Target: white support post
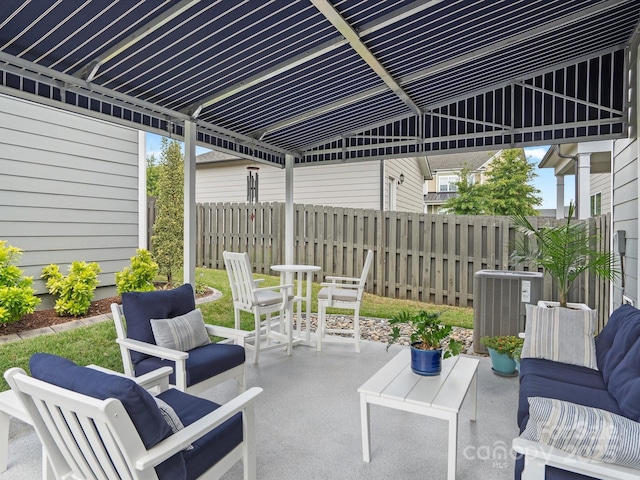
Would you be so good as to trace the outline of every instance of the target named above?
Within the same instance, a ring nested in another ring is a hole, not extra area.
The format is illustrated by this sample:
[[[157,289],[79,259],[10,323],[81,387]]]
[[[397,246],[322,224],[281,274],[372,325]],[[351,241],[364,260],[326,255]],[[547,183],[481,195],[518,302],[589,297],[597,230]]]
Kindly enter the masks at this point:
[[[285,263],[290,265],[294,263],[294,217],[293,194],[293,172],[294,156],[287,154],[285,157]]]
[[[578,156],[576,174],[577,201],[576,203],[577,219],[586,219],[590,217],[590,161],[591,153],[580,153]]]
[[[195,121],[185,121],[185,130],[184,185],[184,282],[192,284],[195,289],[196,243],[196,215],[195,186],[196,156],[195,152],[196,142],[196,131],[197,127]]]
[[[138,184],[138,249],[148,249],[148,206],[146,180],[146,132],[138,130],[138,175],[139,179]]]
[[[565,179],[564,175],[557,175],[556,178],[556,219],[564,219],[564,199]]]

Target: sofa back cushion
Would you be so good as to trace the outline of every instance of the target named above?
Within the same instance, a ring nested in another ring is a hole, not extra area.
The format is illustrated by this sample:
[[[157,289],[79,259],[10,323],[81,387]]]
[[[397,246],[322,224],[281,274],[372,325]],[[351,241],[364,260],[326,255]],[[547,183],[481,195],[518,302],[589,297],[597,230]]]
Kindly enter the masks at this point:
[[[123,312],[125,317],[128,337],[137,340],[155,345],[155,341],[150,321],[152,319],[166,319],[183,315],[195,309],[195,298],[193,288],[189,283],[172,290],[161,290],[149,292],[128,292],[122,294],[122,300]],[[135,366],[148,356],[131,350],[131,359]]]
[[[608,385],[612,373],[618,366],[625,357],[631,348],[640,337],[640,311],[630,305],[622,305],[611,314],[607,323],[601,332],[596,338],[595,343],[598,369],[602,372],[603,379],[606,385]]]
[[[608,391],[616,400],[623,415],[635,421],[640,421],[640,342],[636,342],[629,350],[611,373],[610,373],[607,386]]]

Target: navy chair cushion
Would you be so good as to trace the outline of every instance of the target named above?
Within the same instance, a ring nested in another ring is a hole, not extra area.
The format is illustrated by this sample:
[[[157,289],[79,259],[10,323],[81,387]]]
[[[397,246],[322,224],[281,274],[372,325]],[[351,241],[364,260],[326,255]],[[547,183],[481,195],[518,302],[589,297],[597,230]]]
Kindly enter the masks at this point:
[[[586,387],[603,390],[607,389],[600,371],[581,366],[552,361],[544,359],[532,358],[525,358],[521,360],[519,378],[520,384],[530,374],[550,379],[572,384],[582,385]]]
[[[122,294],[122,305],[127,327],[127,337],[148,343],[156,344],[150,322],[151,319],[165,319],[183,315],[195,309],[195,298],[193,288],[190,284],[185,284],[175,289],[146,292],[127,292]],[[149,356],[139,352],[131,351],[132,362],[136,365]]]
[[[33,377],[69,390],[98,399],[114,398],[120,400],[131,419],[147,450],[172,434],[172,430],[164,419],[151,395],[131,379],[117,375],[113,375],[89,368],[79,366],[70,360],[55,355],[43,353],[36,353],[30,358],[29,367]],[[185,478],[185,463],[182,455],[176,454],[155,468],[159,477],[165,479],[174,479]]]
[[[194,385],[244,363],[245,361],[245,351],[244,347],[238,345],[224,344],[209,344],[189,351],[189,356],[186,362],[187,386]],[[174,367],[174,362],[169,360],[162,359],[155,357],[149,357],[139,362],[135,367],[136,377],[165,366]],[[175,384],[175,368],[169,378],[170,384]]]
[[[528,398],[537,396],[558,399],[596,408],[604,409],[617,414],[623,415],[616,401],[607,390],[603,390],[584,386],[567,383],[563,381],[553,380],[535,375],[529,374],[526,381],[520,384],[517,419],[518,425],[522,430],[524,422],[528,416],[529,410]]]
[[[619,364],[633,345],[640,337],[640,310],[628,305],[622,305],[613,312],[601,333],[597,336],[595,341],[596,345],[597,365],[602,374],[604,381],[608,385],[610,375]]]
[[[242,415],[238,413],[222,424],[192,444],[194,448],[182,452],[185,462],[188,480],[196,479],[240,444],[243,438]],[[192,396],[174,389],[170,389],[157,396],[173,407],[185,427],[195,422],[207,414],[216,410],[220,405],[202,398]]]

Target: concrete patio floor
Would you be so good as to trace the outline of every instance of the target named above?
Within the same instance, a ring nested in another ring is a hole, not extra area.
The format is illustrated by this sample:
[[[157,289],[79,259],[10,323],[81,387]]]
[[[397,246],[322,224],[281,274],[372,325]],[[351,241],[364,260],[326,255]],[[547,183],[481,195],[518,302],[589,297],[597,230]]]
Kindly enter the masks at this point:
[[[355,353],[351,345],[327,344],[320,353],[308,346],[296,346],[290,358],[284,351],[274,350],[262,354],[258,365],[247,364],[247,384],[265,388],[256,405],[257,451],[258,478],[264,480],[333,479],[447,479],[447,421],[371,405],[371,463],[363,463],[360,427],[360,411],[358,387],[404,347],[395,346],[386,352],[384,343],[364,341],[360,355]],[[517,435],[516,418],[518,379],[500,377],[492,373],[489,358],[479,356],[477,422],[470,422],[471,403],[466,399],[459,416],[457,478],[467,480],[504,480],[513,478],[514,457],[510,448],[511,440]],[[39,443],[32,428],[19,421],[11,420],[8,470],[0,475],[0,480],[38,479],[41,475],[41,455]],[[229,382],[204,393],[205,397],[223,403],[235,394],[235,383]],[[237,463],[223,478],[229,480],[242,478],[242,465]]]

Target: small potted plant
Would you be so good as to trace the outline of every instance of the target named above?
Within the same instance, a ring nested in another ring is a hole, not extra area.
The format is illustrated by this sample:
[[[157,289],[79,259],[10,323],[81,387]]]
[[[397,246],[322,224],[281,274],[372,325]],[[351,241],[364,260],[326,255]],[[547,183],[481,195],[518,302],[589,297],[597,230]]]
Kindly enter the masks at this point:
[[[411,368],[414,373],[425,376],[440,375],[442,358],[446,358],[459,354],[462,348],[462,343],[450,337],[452,330],[452,326],[439,323],[440,312],[429,312],[422,310],[416,313],[403,311],[389,320],[392,331],[387,344],[387,349],[402,337],[401,324],[408,327],[411,346]]]
[[[525,340],[516,336],[502,335],[504,336],[486,336],[481,338],[481,343],[488,349],[492,364],[492,369],[497,375],[506,376],[512,376],[516,374],[516,363],[514,359],[514,353],[517,349],[521,349]]]

